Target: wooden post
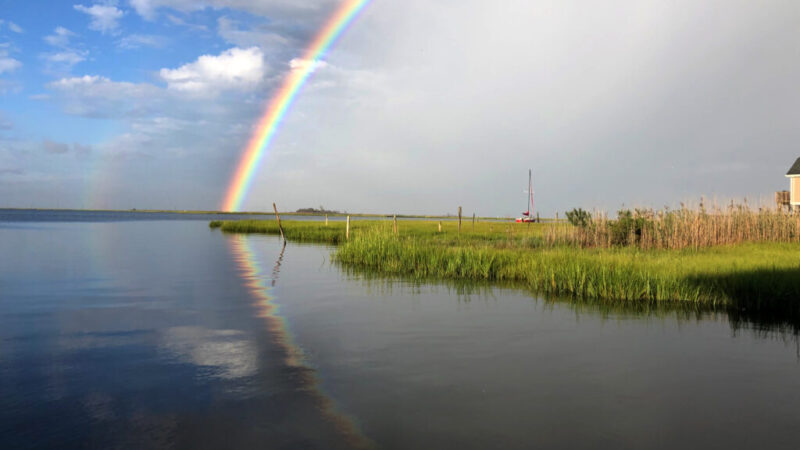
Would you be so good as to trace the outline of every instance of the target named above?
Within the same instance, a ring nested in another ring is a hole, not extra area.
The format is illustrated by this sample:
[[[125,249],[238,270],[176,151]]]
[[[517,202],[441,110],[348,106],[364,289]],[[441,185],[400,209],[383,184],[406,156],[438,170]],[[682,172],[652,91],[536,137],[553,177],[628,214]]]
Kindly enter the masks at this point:
[[[398,230],[396,214],[393,217],[393,232],[396,236],[398,234]]]
[[[558,217],[558,212],[556,212],[555,217],[555,221],[557,224],[559,220]]]
[[[325,226],[328,226],[328,216],[326,213],[325,218]]]
[[[461,231],[462,219],[462,208],[460,205],[458,208],[458,233],[462,232]]]
[[[540,223],[540,219],[539,214],[537,211],[537,215],[536,222],[539,223]]]
[[[284,246],[286,243],[286,239],[282,227],[276,205],[273,201],[273,207],[276,218],[280,233],[282,240],[283,238]]]
[[[438,232],[441,233],[442,231],[442,225],[440,220],[438,223]]]
[[[346,240],[349,240],[350,234],[350,216],[348,215],[346,219]]]
[[[475,213],[473,213],[472,224],[472,229],[473,233],[475,229],[475,221],[476,217]]]

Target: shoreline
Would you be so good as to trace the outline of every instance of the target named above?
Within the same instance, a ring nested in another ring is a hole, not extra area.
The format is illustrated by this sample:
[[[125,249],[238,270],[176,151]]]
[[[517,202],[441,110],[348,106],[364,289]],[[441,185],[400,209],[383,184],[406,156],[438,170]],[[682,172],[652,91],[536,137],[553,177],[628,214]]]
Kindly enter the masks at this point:
[[[64,212],[117,213],[132,213],[153,214],[158,213],[232,216],[241,215],[274,217],[276,213],[265,211],[252,211],[232,212],[208,210],[173,210],[151,209],[86,209],[64,208],[28,208],[0,207],[0,211],[39,212],[45,212],[49,211]],[[393,214],[367,213],[321,213],[299,212],[282,212],[277,213],[282,216],[299,216],[322,217],[326,215],[330,217],[348,217],[391,218],[395,216],[399,219],[430,219],[457,220],[458,216],[435,215]],[[476,217],[476,220],[512,221],[516,219],[508,217]],[[473,220],[464,216],[464,222]],[[554,220],[544,218],[542,220]]]

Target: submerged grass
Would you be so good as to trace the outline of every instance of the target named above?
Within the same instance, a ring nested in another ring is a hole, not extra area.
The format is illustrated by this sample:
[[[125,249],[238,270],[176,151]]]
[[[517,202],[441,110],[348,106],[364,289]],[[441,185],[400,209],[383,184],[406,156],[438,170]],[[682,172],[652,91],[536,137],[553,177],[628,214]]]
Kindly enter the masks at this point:
[[[800,244],[793,242],[752,242],[683,249],[645,249],[635,246],[585,248],[554,242],[546,237],[558,226],[568,231],[569,225],[518,224],[503,222],[480,222],[474,225],[465,221],[459,235],[455,221],[441,222],[442,233],[436,221],[399,221],[399,234],[393,234],[391,221],[351,221],[351,240],[345,241],[344,222],[336,222],[284,221],[284,231],[288,240],[338,244],[332,259],[347,267],[421,279],[480,280],[520,284],[538,293],[555,296],[621,302],[677,303],[771,311],[782,316],[800,317]],[[279,234],[276,221],[215,221],[209,225],[230,232]]]

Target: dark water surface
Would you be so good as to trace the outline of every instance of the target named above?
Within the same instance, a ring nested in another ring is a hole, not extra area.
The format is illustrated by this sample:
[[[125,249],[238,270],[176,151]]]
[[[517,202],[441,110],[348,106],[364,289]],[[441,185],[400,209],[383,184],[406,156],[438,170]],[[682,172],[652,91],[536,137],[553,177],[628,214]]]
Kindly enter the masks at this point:
[[[232,236],[209,230],[206,222],[197,220],[59,222],[48,216],[38,221],[0,221],[0,448],[444,448],[797,448],[800,441],[800,368],[795,337],[768,330],[735,329],[724,313],[689,319],[680,314],[605,313],[536,299],[522,292],[501,288],[462,287],[360,278],[329,264],[329,247],[290,244],[282,251],[278,239],[264,236]]]

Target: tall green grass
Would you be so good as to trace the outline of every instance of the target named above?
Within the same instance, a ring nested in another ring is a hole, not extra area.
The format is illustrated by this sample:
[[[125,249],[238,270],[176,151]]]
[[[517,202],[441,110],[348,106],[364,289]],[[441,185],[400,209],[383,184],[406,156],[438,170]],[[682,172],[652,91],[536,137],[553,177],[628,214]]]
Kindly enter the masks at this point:
[[[641,250],[636,248],[576,249],[569,247],[532,249],[500,248],[468,242],[459,245],[444,247],[423,239],[398,237],[379,231],[359,235],[340,247],[334,255],[336,261],[347,266],[363,268],[389,274],[402,274],[417,278],[439,278],[518,282],[537,292],[551,295],[624,301],[693,302],[715,305],[747,304],[763,307],[774,306],[775,301],[800,300],[800,244],[745,244],[697,250]]]
[[[637,246],[581,247],[547,238],[555,226],[569,234],[570,225],[520,224],[501,222],[478,222],[473,231],[471,222],[464,222],[460,234],[454,221],[442,222],[442,232],[438,232],[437,221],[400,221],[398,235],[393,234],[391,221],[351,221],[351,240],[345,240],[344,222],[337,222],[283,221],[286,239],[302,242],[318,242],[338,245],[332,256],[334,261],[351,269],[421,279],[479,280],[520,285],[538,293],[553,296],[627,303],[675,303],[774,311],[778,314],[800,316],[800,242],[750,242],[694,248],[671,249],[643,248]],[[273,221],[226,221],[216,225],[226,232],[279,234],[277,223]]]

